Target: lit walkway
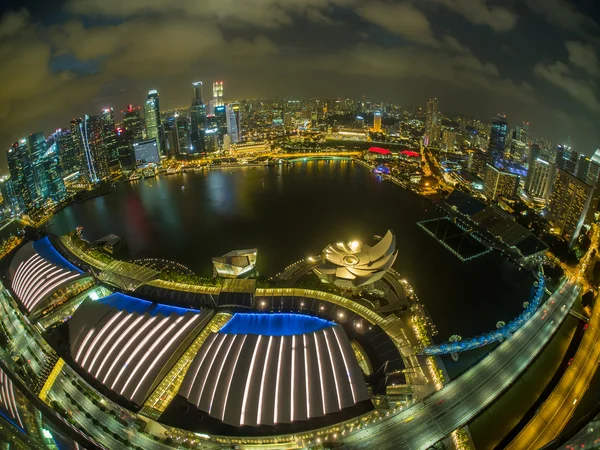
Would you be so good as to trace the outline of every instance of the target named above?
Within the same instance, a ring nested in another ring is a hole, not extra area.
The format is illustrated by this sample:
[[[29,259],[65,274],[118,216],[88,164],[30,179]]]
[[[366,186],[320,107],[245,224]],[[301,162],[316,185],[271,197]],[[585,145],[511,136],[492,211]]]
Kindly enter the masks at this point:
[[[572,362],[565,372],[558,385],[532,419],[507,448],[513,450],[537,449],[556,438],[565,427],[574,412],[587,389],[596,371],[600,355],[600,345],[596,345],[600,340],[600,297],[598,297],[588,327]]]

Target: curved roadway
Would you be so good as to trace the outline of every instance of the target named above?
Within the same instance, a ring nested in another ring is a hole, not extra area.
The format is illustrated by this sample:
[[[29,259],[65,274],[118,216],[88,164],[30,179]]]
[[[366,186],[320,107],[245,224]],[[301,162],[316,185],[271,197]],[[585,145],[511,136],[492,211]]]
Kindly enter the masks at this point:
[[[577,298],[580,289],[578,283],[566,282],[557,290],[526,324],[481,361],[442,389],[416,405],[398,414],[382,420],[345,437],[343,441],[348,449],[394,449],[413,450],[427,448],[442,439],[456,429],[465,425],[503,393],[508,386],[512,384],[542,350],[557,330]]]

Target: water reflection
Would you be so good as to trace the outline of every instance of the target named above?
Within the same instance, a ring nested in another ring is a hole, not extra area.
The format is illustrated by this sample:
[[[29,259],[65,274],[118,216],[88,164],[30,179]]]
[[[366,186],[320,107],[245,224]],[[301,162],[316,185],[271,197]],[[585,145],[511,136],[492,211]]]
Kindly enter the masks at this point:
[[[320,162],[315,161],[271,168],[222,169],[162,177],[150,183],[121,183],[108,195],[66,208],[53,218],[52,231],[61,234],[83,224],[85,237],[96,239],[111,232],[126,237],[131,258],[160,257],[176,260],[207,276],[212,272],[210,258],[234,249],[258,248],[258,269],[262,275],[273,275],[292,262],[310,255],[317,255],[328,243],[359,238],[370,242],[375,234],[381,235],[389,228],[396,232],[399,255],[394,267],[409,279],[436,322],[442,340],[453,334],[470,336],[493,329],[498,320],[508,322],[519,313],[530,292],[532,280],[523,272],[516,271],[512,264],[495,253],[464,265],[417,227],[416,222],[434,214],[436,209],[429,202],[386,181],[379,182],[369,171],[353,163],[344,161]]]

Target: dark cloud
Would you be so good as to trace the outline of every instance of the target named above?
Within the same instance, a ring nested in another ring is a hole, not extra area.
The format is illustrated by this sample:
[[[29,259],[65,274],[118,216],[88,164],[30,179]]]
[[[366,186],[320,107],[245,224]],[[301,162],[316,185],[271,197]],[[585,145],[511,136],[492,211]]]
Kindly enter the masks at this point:
[[[68,125],[69,118],[110,105],[120,110],[129,102],[140,104],[149,88],[159,88],[163,107],[188,105],[191,81],[224,79],[228,99],[264,96],[358,96],[364,94],[404,104],[423,103],[426,96],[438,95],[443,110],[469,113],[483,119],[498,111],[508,112],[510,122],[531,121],[533,132],[561,141],[568,132],[587,154],[598,145],[599,133],[591,124],[597,122],[600,111],[598,87],[598,24],[565,0],[426,0],[374,0],[178,0],[67,0],[61,13],[53,15],[53,21],[36,14],[37,8],[8,11],[0,19],[0,138],[5,148],[24,134]],[[528,37],[532,21],[536,21],[536,39]]]

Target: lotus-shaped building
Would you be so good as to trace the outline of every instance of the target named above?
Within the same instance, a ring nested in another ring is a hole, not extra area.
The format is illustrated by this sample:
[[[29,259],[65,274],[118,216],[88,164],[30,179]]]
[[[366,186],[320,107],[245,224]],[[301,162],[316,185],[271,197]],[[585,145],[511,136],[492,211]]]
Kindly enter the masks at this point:
[[[393,265],[397,256],[395,234],[389,229],[385,236],[374,246],[363,245],[360,241],[342,242],[329,245],[322,252],[322,262],[313,270],[322,281],[332,283],[343,289],[358,290],[381,279],[386,271]]]

